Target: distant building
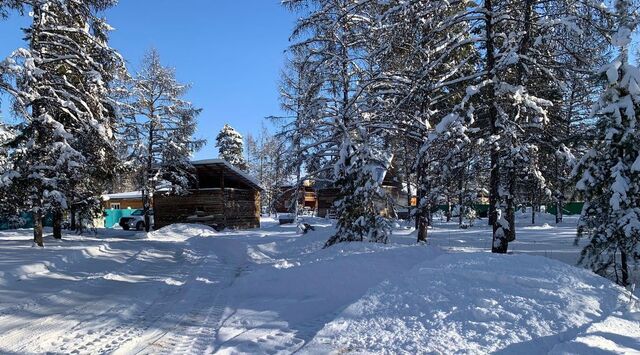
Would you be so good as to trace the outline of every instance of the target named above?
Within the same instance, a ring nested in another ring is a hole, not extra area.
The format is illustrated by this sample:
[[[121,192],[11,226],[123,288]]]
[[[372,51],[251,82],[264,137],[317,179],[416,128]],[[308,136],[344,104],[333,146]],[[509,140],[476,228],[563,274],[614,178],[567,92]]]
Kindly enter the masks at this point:
[[[404,218],[408,217],[408,204],[414,205],[414,198],[410,200],[407,190],[399,180],[396,170],[391,163],[392,159],[390,159],[386,167],[378,167],[374,172],[374,177],[384,191],[386,199],[377,201],[377,206],[382,216],[389,217],[397,217]],[[340,189],[333,185],[316,189],[317,197],[317,215],[320,217],[331,217],[335,202],[338,198]]]
[[[103,204],[103,209],[138,209],[143,208],[142,197],[142,191],[132,191],[130,192],[116,193],[110,194],[106,194],[102,196]]]
[[[283,186],[279,189],[279,193],[276,197],[275,210],[279,213],[293,212],[295,205],[296,199],[295,197],[297,191],[298,193],[297,202],[300,209],[305,211],[314,212],[317,210],[318,206],[317,194],[313,186],[313,180],[305,180],[299,188],[294,185]]]
[[[211,159],[192,162],[196,170],[197,182],[189,191],[187,195],[181,196],[171,195],[161,192],[157,192],[154,197],[155,229],[175,223],[196,223],[208,225],[218,228],[228,227],[233,228],[256,228],[260,226],[260,193],[264,190],[255,179],[222,159]]]

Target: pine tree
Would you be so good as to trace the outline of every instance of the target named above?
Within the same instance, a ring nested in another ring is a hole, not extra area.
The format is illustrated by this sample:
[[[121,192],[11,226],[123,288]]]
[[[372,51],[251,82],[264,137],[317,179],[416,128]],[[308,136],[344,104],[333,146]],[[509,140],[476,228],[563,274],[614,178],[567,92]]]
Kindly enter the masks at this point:
[[[21,199],[21,208],[33,211],[35,226],[34,241],[42,247],[42,217],[49,212],[60,215],[61,211],[70,207],[76,197],[80,195],[94,208],[99,205],[95,196],[101,194],[100,185],[94,182],[108,180],[119,167],[115,155],[113,129],[116,118],[114,107],[109,99],[109,84],[123,68],[121,56],[107,45],[107,32],[110,28],[103,20],[96,17],[95,12],[109,5],[110,1],[43,0],[32,2],[33,24],[25,31],[30,48],[17,50],[8,60],[16,85],[12,90],[15,110],[25,121],[17,127],[17,135],[8,143],[10,167],[4,174],[2,187]],[[79,193],[78,184],[84,184],[86,190]]]
[[[370,107],[368,87],[373,75],[373,62],[367,52],[367,44],[371,34],[368,30],[373,18],[370,6],[354,0],[287,0],[282,3],[291,8],[305,10],[304,15],[297,24],[292,37],[297,41],[289,48],[293,56],[293,68],[297,76],[289,79],[292,90],[285,96],[296,115],[292,127],[294,131],[292,145],[305,156],[307,166],[315,179],[327,177],[340,190],[336,207],[339,216],[337,233],[327,241],[325,247],[341,242],[366,240],[376,242],[386,242],[387,229],[374,206],[376,200],[383,199],[380,183],[372,171],[386,168],[386,154],[379,155],[380,151],[374,147],[383,143],[379,135],[383,130],[369,130],[373,123]]]
[[[216,137],[216,146],[219,150],[219,156],[241,170],[246,171],[248,167],[244,155],[244,141],[242,135],[229,125],[226,123]]]
[[[616,1],[616,13],[617,29],[612,38],[612,45],[617,48],[618,53],[611,63],[603,69],[603,74],[606,78],[606,89],[592,111],[597,119],[596,130],[596,141],[592,149],[587,152],[577,165],[576,170],[580,178],[576,187],[584,194],[585,202],[578,228],[578,239],[590,229],[590,243],[583,249],[579,262],[602,275],[611,276],[624,287],[630,284],[631,260],[640,260],[640,135],[638,131],[640,108],[640,69],[629,63],[629,50],[632,36],[638,25],[637,13],[630,11],[635,2],[628,0]]]
[[[129,147],[128,151],[130,163],[138,176],[138,182],[142,192],[146,231],[151,230],[149,213],[153,196],[160,188],[170,193],[185,194],[195,181],[194,169],[190,162],[191,155],[202,147],[206,141],[193,138],[196,127],[196,118],[201,111],[183,98],[189,87],[176,81],[175,70],[162,65],[157,50],[151,49],[144,57],[141,69],[132,80],[131,85],[132,96],[129,103],[123,107],[128,119],[122,134]]]
[[[465,76],[458,81],[466,86],[464,94],[455,106],[447,105],[444,109],[449,112],[437,125],[434,137],[437,141],[449,141],[448,137],[457,137],[456,150],[464,151],[463,146],[474,142],[482,142],[488,157],[490,210],[489,221],[493,228],[493,240],[492,251],[506,254],[509,242],[515,239],[515,208],[518,196],[518,187],[522,179],[535,180],[536,189],[546,190],[546,180],[540,170],[539,157],[540,133],[549,122],[549,113],[552,109],[558,90],[565,84],[560,80],[569,69],[566,58],[575,54],[564,50],[566,39],[584,31],[593,23],[589,20],[599,8],[589,3],[576,3],[569,1],[536,1],[485,0],[477,3],[473,3],[449,17],[456,21],[466,23],[472,36],[470,38],[480,57],[473,74]],[[549,20],[562,17],[562,21]]]

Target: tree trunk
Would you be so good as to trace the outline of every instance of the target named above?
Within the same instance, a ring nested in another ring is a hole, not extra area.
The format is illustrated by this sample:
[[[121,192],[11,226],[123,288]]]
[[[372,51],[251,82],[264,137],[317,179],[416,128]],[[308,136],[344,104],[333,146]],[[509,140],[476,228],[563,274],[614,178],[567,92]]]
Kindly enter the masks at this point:
[[[458,204],[459,202],[458,220],[459,226],[462,226],[463,222],[463,213],[465,209],[464,206],[464,179],[462,175],[461,173],[461,175],[458,182],[459,193]]]
[[[535,225],[536,221],[536,208],[535,210],[534,205],[532,201],[531,222],[532,223],[530,224]]]
[[[450,222],[451,221],[452,213],[452,208],[451,201],[449,195],[447,195],[447,207],[446,218],[446,222]]]
[[[42,213],[39,209],[37,212],[33,212],[33,221],[34,225],[33,229],[34,233],[34,243],[41,247],[45,246],[44,245],[43,238],[43,218]]]
[[[144,174],[145,181],[143,181],[142,197],[143,201],[144,228],[147,233],[150,231],[150,204],[151,206],[150,195],[151,191],[155,191],[155,183],[151,183],[151,176],[153,169],[153,148],[155,141],[154,132],[155,134],[155,108],[152,103],[149,109],[150,115],[148,143],[147,144],[147,162],[146,171]],[[154,184],[152,188],[152,184]]]
[[[562,204],[563,192],[564,190],[561,181],[558,158],[557,155],[554,162],[555,164],[555,178],[558,185],[556,192],[555,200],[556,204],[555,223],[557,224],[562,222]]]
[[[534,225],[536,220],[536,212],[537,210],[536,195],[534,190],[531,195],[531,224]]]
[[[73,231],[77,230],[76,229],[76,217],[75,208],[71,207],[70,212],[70,224],[69,228]]]
[[[427,206],[424,206],[422,203],[426,196],[426,191],[424,185],[424,175],[422,167],[419,167],[418,178],[417,204],[416,209],[416,228],[418,232],[417,239],[418,243],[427,241],[428,222],[426,214],[426,210]]]
[[[53,215],[53,237],[56,239],[62,239],[62,223],[63,215],[61,211],[60,210],[56,210]]]
[[[626,287],[627,286],[629,285],[629,273],[628,266],[627,255],[625,251],[621,250],[621,266],[622,282],[622,286]]]
[[[515,168],[512,167],[507,170],[508,176],[508,195],[506,199],[506,214],[508,225],[508,229],[506,232],[508,242],[512,242],[516,239],[515,220],[516,209],[515,202],[515,193],[516,177]]]
[[[427,240],[428,232],[428,219],[423,215],[419,217],[418,222],[418,234],[417,241],[420,242],[426,242]]]
[[[500,187],[500,155],[498,145],[491,142],[490,153],[491,172],[490,173],[490,187],[489,198],[490,202],[489,211],[489,222],[492,226],[493,231],[492,250],[493,253],[506,253],[508,248],[508,240],[498,220],[498,209],[501,202],[499,187]],[[486,39],[486,66],[489,78],[493,77],[495,69],[495,63],[493,23],[492,12],[493,14],[492,0],[485,0],[484,7],[486,15],[484,19]],[[492,136],[498,136],[500,132],[497,125],[498,113],[496,105],[496,86],[492,84],[488,86],[487,98],[486,102],[489,103],[488,117]]]
[[[560,197],[557,199],[556,208],[556,223],[562,223],[563,219],[563,210],[564,206],[562,197]]]

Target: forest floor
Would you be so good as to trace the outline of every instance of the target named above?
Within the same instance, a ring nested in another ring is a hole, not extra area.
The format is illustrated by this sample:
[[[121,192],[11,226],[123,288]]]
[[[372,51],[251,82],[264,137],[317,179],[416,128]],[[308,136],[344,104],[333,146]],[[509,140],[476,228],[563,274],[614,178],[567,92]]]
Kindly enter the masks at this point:
[[[468,229],[459,229],[456,224],[437,221],[435,228],[429,231],[429,245],[415,245],[415,231],[408,226],[396,225],[390,244],[352,243],[321,249],[324,242],[335,229],[329,221],[311,218],[306,220],[317,228],[304,236],[294,225],[279,226],[273,219],[264,219],[262,229],[218,232],[204,226],[175,225],[147,234],[114,230],[98,230],[98,235],[65,235],[62,241],[47,236],[44,248],[32,247],[29,230],[0,231],[0,354],[50,353],[183,354],[218,353],[222,354],[359,353],[501,353],[505,354],[574,353],[640,353],[640,302],[626,290],[586,270],[574,267],[581,247],[574,245],[576,219],[569,218],[557,226],[544,214],[535,226],[529,224],[527,215],[519,218],[518,240],[510,245],[510,255],[489,254],[491,233],[483,220]]]

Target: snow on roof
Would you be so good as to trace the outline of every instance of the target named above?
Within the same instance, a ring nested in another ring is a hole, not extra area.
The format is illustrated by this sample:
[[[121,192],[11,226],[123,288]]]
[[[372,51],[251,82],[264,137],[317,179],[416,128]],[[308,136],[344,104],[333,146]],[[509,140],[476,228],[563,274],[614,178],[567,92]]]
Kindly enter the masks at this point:
[[[237,174],[241,176],[257,187],[261,190],[265,190],[260,184],[257,179],[243,171],[234,166],[227,161],[223,159],[218,158],[216,159],[210,159],[191,161],[191,164],[195,166],[199,165],[222,164]]]
[[[140,191],[133,191],[129,192],[117,193],[110,194],[106,194],[102,195],[103,200],[106,201],[113,199],[133,199],[142,198],[142,192]]]

